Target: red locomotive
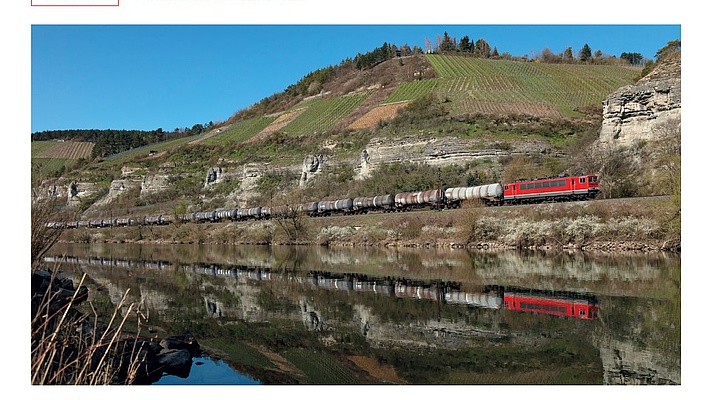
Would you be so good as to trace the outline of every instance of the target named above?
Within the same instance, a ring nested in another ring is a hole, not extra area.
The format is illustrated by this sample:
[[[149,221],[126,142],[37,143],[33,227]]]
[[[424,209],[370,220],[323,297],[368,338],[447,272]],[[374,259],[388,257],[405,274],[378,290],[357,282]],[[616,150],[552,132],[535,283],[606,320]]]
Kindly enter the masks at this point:
[[[594,199],[600,191],[598,179],[598,175],[582,175],[578,176],[563,176],[537,179],[529,181],[520,181],[504,185],[503,194],[503,204],[518,204],[533,203],[545,201],[555,201],[578,200]]]
[[[504,309],[537,313],[557,316],[562,317],[571,317],[581,319],[594,320],[598,318],[599,307],[595,298],[577,295],[569,297],[559,296],[547,296],[542,293],[524,293],[516,291],[505,291],[503,297]]]

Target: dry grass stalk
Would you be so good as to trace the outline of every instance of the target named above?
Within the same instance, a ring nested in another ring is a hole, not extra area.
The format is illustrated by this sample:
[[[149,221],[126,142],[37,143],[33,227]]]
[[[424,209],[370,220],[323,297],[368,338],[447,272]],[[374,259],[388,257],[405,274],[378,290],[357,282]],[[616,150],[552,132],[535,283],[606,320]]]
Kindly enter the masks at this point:
[[[53,292],[51,283],[40,300],[32,320],[31,383],[37,385],[65,384],[70,385],[103,385],[121,383],[132,384],[136,378],[140,367],[145,360],[146,355],[137,348],[138,336],[134,342],[129,354],[125,354],[129,344],[121,340],[121,333],[128,317],[136,305],[126,303],[129,290],[126,291],[110,318],[107,328],[100,330],[97,314],[92,305],[94,312],[93,326],[87,323],[87,317],[76,310],[73,306],[79,300],[81,285],[84,281],[85,275],[70,299],[62,299],[59,292]],[[127,311],[115,328],[110,328],[119,318],[119,311],[127,306]],[[138,311],[138,331],[140,332],[141,315]],[[52,281],[56,275],[56,268],[52,275]]]

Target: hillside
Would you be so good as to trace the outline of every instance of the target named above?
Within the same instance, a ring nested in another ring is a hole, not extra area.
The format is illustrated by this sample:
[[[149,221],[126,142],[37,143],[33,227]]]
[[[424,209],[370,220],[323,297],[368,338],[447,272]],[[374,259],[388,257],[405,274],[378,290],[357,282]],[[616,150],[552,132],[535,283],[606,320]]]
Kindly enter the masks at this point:
[[[411,181],[413,191],[431,183],[436,170],[443,171],[444,184],[465,185],[469,182],[494,182],[510,178],[582,172],[584,168],[571,161],[580,140],[599,129],[602,101],[616,89],[633,83],[641,69],[620,66],[549,64],[432,54],[392,58],[369,69],[343,68],[315,88],[315,94],[293,98],[276,97],[238,114],[229,122],[206,133],[152,145],[117,154],[66,173],[56,182],[57,192],[89,217],[120,213],[168,212],[178,205],[190,211],[228,207],[244,207],[293,194],[292,190],[300,188],[300,197],[310,199],[348,195],[377,190],[390,190]],[[391,180],[396,170],[401,182]]]

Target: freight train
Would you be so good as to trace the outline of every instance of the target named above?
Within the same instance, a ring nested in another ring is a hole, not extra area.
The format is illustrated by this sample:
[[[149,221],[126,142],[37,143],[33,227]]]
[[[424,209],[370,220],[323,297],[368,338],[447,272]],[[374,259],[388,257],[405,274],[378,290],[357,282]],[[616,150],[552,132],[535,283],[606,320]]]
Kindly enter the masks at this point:
[[[563,175],[504,184],[496,183],[471,187],[455,187],[403,193],[310,202],[289,206],[240,208],[223,210],[204,211],[179,215],[160,215],[68,222],[48,222],[47,226],[53,228],[73,228],[84,227],[97,228],[117,226],[152,225],[166,225],[175,221],[200,223],[234,221],[265,220],[274,217],[280,218],[298,213],[312,217],[364,214],[370,212],[401,212],[419,209],[451,209],[461,207],[462,203],[477,201],[487,206],[512,205],[594,199],[600,193],[598,176],[593,174],[588,175],[568,176]]]

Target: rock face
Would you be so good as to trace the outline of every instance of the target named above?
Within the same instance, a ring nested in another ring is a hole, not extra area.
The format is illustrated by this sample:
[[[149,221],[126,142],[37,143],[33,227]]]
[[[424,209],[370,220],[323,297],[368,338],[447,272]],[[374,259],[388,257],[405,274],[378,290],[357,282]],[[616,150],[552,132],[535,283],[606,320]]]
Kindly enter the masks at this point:
[[[395,139],[383,138],[373,138],[361,153],[355,172],[356,179],[365,179],[379,165],[400,162],[406,162],[421,163],[437,167],[449,165],[464,165],[471,162],[483,159],[495,159],[502,156],[542,154],[555,155],[550,143],[545,141],[531,138],[519,140],[512,143],[504,143],[471,139],[462,139],[454,137],[433,137],[427,138],[404,137]]]
[[[640,141],[648,141],[658,139],[669,124],[679,125],[681,121],[681,54],[677,54],[659,63],[654,71],[635,84],[621,88],[609,96],[603,103],[603,121],[598,144],[602,146],[628,146]]]
[[[308,181],[315,175],[323,170],[324,159],[323,155],[318,154],[314,155],[307,155],[303,162],[299,181],[299,187],[304,187]]]

